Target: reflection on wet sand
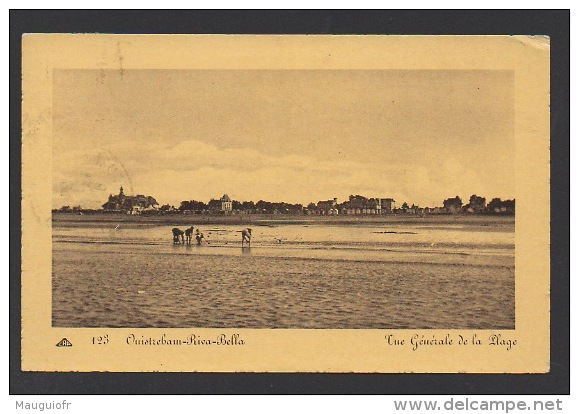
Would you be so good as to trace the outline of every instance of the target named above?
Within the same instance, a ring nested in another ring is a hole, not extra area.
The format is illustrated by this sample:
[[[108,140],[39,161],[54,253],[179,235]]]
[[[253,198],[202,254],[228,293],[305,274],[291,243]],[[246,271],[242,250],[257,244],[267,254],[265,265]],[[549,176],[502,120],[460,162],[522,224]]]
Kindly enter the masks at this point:
[[[233,226],[215,226],[201,229],[206,238],[201,245],[172,245],[171,226],[136,228],[94,228],[89,232],[81,227],[53,227],[53,325],[58,326],[83,327],[227,327],[268,328],[403,328],[514,329],[514,221],[480,227],[441,225],[350,225],[346,226],[302,225],[261,226],[253,228],[251,247],[241,247],[240,228]]]

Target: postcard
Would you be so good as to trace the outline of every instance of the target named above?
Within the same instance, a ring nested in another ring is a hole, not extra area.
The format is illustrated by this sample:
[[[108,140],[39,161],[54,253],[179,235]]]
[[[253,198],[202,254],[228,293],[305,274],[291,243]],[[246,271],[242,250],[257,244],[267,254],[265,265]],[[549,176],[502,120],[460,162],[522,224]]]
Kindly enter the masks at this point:
[[[549,373],[550,209],[549,38],[540,36],[332,36],[28,34],[22,38],[22,369],[26,371],[178,372]]]

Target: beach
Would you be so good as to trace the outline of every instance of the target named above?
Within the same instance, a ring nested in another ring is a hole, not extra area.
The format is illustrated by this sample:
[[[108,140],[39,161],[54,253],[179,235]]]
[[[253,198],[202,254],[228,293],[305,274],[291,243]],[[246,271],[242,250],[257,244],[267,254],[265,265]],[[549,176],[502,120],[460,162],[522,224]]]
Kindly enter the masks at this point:
[[[54,214],[53,222],[53,327],[172,327],[294,329],[513,329],[515,325],[514,217],[450,215],[421,217],[379,216],[341,216],[327,217],[266,215],[254,216],[181,215],[144,217],[135,216]],[[171,229],[177,227],[184,229],[192,225],[204,233],[205,239],[201,246],[173,245]],[[251,248],[241,248],[241,231],[245,226],[253,229]]]

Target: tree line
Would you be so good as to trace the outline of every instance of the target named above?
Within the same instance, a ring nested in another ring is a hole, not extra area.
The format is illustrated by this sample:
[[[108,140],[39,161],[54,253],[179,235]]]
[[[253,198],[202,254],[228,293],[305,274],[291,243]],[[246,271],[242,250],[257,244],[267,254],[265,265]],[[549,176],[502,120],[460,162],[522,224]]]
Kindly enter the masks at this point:
[[[463,205],[462,199],[458,196],[445,199],[443,203],[444,208],[452,212],[459,212],[457,211],[480,213],[515,213],[515,199],[509,200],[502,200],[499,198],[493,198],[487,205],[485,197],[481,197],[474,194],[470,198],[467,204]]]

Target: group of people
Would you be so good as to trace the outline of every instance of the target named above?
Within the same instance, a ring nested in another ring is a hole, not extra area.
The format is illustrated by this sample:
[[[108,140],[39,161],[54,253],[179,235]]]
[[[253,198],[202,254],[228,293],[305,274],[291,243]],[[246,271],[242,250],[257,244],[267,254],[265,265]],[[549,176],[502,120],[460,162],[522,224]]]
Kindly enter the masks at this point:
[[[192,239],[194,235],[198,245],[202,245],[201,244],[204,238],[203,232],[202,234],[199,229],[195,229],[195,235],[194,232],[194,228],[195,227],[191,226],[184,231],[176,227],[172,229],[173,239],[173,244],[184,244],[191,245]],[[250,248],[251,242],[252,228],[247,228],[241,231],[242,235],[242,248],[246,242]]]
[[[190,245],[192,241],[194,228],[195,227],[191,226],[184,231],[178,228],[172,228],[173,240],[173,244],[181,244],[179,243]],[[195,238],[198,245],[201,245],[202,241],[204,238],[203,232],[202,234],[199,229],[195,229]]]

